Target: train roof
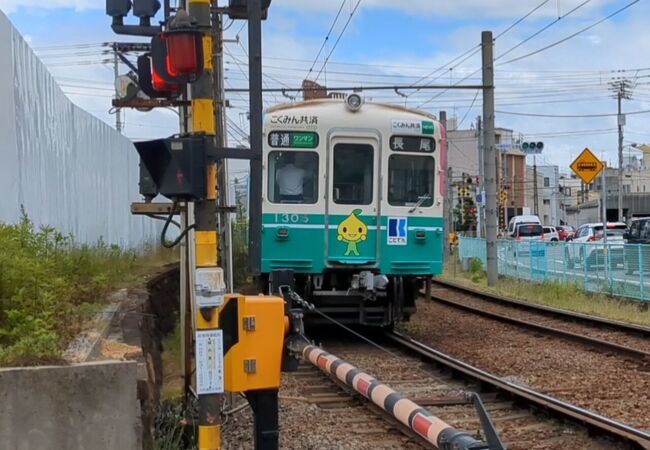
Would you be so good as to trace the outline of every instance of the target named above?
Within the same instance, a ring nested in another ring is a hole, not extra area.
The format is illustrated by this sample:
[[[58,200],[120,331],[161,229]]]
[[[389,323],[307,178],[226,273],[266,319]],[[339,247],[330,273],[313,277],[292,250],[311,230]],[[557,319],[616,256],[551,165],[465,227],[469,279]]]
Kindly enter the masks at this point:
[[[350,114],[356,114],[347,109],[345,99],[337,99],[328,98],[322,99],[309,100],[298,102],[278,104],[267,109],[265,114],[276,114],[284,111],[297,113],[302,110],[312,112],[315,110],[322,111],[324,114],[329,112],[339,114],[344,111]],[[406,114],[427,118],[436,121],[438,120],[436,116],[428,112],[412,108],[408,108],[400,105],[383,103],[368,101],[364,101],[360,111],[368,111],[377,116],[387,115],[391,117],[398,113],[402,118]]]

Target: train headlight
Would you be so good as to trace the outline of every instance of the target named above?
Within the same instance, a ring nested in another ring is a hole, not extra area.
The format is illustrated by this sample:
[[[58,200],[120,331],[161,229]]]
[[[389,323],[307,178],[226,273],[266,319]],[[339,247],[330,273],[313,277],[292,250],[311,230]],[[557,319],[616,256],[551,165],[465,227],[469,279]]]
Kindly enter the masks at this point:
[[[346,105],[350,111],[354,112],[359,111],[363,103],[363,98],[358,94],[350,94],[346,99]]]

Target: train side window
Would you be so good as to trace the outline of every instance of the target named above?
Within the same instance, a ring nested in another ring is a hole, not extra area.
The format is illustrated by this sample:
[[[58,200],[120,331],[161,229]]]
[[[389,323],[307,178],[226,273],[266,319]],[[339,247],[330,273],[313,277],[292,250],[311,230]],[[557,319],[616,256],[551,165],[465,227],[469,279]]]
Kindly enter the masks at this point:
[[[423,207],[429,207],[433,205],[433,195],[435,188],[434,184],[435,172],[435,162],[433,158],[428,156],[392,155],[389,160],[388,187],[388,203],[393,206],[413,206],[418,204]]]
[[[269,153],[268,162],[268,198],[271,203],[310,204],[317,204],[318,194],[318,168],[319,158],[316,152],[289,150],[291,151],[273,151]]]
[[[336,204],[353,205],[368,205],[372,203],[373,197],[374,155],[374,150],[372,146],[367,144],[338,144],[334,146],[333,173],[333,200]]]

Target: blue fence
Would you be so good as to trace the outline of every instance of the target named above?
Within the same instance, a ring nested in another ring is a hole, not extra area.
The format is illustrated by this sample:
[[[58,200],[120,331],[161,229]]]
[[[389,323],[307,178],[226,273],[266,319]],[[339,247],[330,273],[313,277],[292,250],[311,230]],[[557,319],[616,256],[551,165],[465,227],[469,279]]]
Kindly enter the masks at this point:
[[[522,242],[511,240],[499,240],[497,244],[498,274],[535,282],[552,281],[581,284],[588,291],[650,301],[650,245],[628,244],[604,244],[600,242],[577,243],[569,242]],[[478,258],[486,265],[486,245],[484,239],[461,237],[459,241],[459,258]]]

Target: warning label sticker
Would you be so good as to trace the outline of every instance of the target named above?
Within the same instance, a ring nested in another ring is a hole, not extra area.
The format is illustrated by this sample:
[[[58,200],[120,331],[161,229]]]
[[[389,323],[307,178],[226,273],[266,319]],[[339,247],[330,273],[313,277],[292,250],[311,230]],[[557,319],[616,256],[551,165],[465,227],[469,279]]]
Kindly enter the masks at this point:
[[[222,330],[196,330],[196,366],[197,388],[197,395],[224,393],[223,349],[223,337]]]

